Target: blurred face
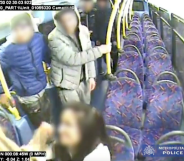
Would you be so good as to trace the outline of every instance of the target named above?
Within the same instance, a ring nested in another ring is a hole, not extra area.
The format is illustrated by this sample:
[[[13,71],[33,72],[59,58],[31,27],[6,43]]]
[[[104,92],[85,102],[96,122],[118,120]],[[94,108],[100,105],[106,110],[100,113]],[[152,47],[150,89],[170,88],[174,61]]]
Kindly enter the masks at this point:
[[[69,110],[65,110],[63,114],[61,116],[61,121],[60,125],[59,130],[60,143],[64,146],[66,146],[68,148],[73,148],[77,147],[77,144],[78,146],[81,140],[81,134],[80,129],[78,125],[76,113],[75,114],[72,110],[68,109]]]
[[[21,43],[25,43],[29,41],[30,41],[30,40],[32,37],[34,33],[33,28],[32,26],[25,23],[23,23],[17,26],[13,29],[13,34],[16,42]]]
[[[87,12],[88,12],[92,10],[93,8],[93,4],[94,6],[93,1],[87,0],[88,1],[83,1],[82,3],[82,7],[86,13]]]
[[[107,7],[107,1],[105,0],[99,0],[98,2],[98,6],[101,8],[103,8]]]
[[[62,24],[62,25],[67,33],[70,34],[76,33],[75,32],[77,25],[78,21],[76,16],[74,12],[67,12],[69,13],[64,13],[60,18],[60,20]]]

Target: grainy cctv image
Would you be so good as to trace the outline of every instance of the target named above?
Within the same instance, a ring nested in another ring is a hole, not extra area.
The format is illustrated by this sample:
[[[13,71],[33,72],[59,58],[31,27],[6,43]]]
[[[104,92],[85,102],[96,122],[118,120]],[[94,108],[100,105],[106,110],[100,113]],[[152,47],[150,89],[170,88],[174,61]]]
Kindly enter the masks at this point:
[[[184,77],[183,57],[184,35],[184,16],[169,8],[170,1],[164,3],[153,1],[135,0],[26,0],[0,0],[0,124],[0,161],[135,161],[184,161],[184,132],[183,99]]]

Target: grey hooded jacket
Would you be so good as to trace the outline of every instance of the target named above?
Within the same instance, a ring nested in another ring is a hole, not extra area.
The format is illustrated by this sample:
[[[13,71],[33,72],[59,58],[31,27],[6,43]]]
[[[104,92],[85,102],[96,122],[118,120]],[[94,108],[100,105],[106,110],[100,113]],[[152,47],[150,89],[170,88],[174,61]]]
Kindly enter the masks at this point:
[[[56,21],[55,22],[56,28],[50,33],[48,38],[49,40],[49,46],[51,50],[51,77],[52,81],[56,87],[59,87],[67,89],[75,89],[79,87],[82,67],[82,65],[85,65],[85,77],[88,81],[89,78],[95,78],[96,74],[94,62],[97,58],[101,57],[102,55],[98,47],[92,48],[91,45],[89,30],[84,26],[79,23],[79,38],[81,43],[82,49],[82,53],[80,50],[77,46],[73,39],[64,32],[64,30],[60,24]],[[79,15],[76,9],[73,10],[75,10],[78,17],[80,16]],[[80,22],[80,18],[79,17],[79,22]],[[55,13],[56,14],[59,12]]]

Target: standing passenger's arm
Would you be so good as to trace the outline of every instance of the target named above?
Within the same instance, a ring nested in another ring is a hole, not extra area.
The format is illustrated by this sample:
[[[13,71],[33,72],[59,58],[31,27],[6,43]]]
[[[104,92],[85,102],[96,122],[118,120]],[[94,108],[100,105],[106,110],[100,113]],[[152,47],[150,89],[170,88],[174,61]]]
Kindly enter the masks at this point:
[[[49,39],[49,45],[51,50],[52,56],[57,58],[58,60],[59,61],[64,64],[70,66],[79,66],[90,62],[93,61],[102,56],[102,52],[100,51],[100,47],[97,47],[91,48],[85,51],[79,52],[74,51],[69,44],[65,43],[64,41],[59,38]]]

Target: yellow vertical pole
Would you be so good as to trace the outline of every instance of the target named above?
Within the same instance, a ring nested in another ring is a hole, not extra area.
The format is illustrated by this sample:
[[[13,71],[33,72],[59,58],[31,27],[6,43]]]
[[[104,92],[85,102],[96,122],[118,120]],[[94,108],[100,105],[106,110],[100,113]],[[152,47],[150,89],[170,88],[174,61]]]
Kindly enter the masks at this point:
[[[5,93],[5,94],[10,101],[11,101],[12,98],[9,90],[4,76],[1,66],[0,67],[0,79],[3,89]],[[8,109],[14,116],[17,120],[21,119],[21,118],[18,111],[16,107],[12,107],[9,105]]]
[[[118,11],[119,5],[119,4],[121,0],[115,0],[115,3],[114,3],[112,12],[110,18],[108,27],[107,32],[106,40],[106,44],[110,44],[111,43],[111,39],[113,26],[117,11]],[[111,61],[110,53],[107,53],[106,56],[107,72],[108,75],[111,74],[111,64],[110,59]]]

